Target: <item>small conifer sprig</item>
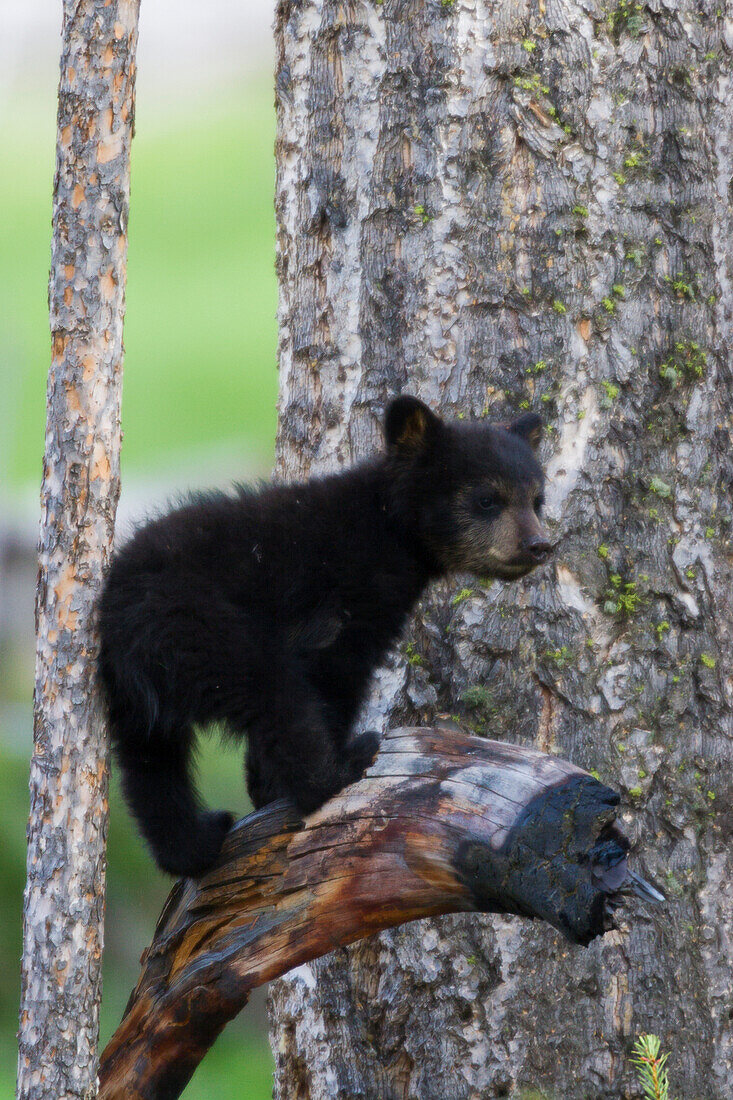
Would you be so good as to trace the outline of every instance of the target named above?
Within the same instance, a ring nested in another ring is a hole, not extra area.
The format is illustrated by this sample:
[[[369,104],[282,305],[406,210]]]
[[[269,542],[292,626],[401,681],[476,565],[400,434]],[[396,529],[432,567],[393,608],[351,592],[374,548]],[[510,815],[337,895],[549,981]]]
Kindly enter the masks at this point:
[[[669,1093],[669,1080],[666,1065],[668,1053],[660,1054],[660,1040],[658,1036],[651,1034],[641,1034],[634,1046],[631,1061],[636,1066],[639,1083],[643,1089],[645,1100],[670,1100]]]

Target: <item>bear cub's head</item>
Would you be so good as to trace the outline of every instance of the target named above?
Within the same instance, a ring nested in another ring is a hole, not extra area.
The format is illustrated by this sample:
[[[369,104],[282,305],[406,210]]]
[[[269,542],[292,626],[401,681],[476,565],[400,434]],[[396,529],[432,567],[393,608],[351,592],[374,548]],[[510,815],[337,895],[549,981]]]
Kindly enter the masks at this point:
[[[506,425],[443,421],[417,398],[404,395],[390,403],[385,418],[388,469],[394,511],[405,523],[440,574],[462,571],[508,579],[517,579],[548,559],[553,549],[540,519],[543,502],[544,474],[534,454],[541,438],[542,424],[538,415],[529,413]]]

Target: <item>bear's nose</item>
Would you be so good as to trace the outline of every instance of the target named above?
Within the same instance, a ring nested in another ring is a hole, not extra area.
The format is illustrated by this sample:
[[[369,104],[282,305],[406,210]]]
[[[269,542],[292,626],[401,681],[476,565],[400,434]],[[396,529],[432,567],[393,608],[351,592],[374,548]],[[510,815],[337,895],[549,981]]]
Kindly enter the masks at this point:
[[[546,561],[550,555],[553,549],[553,545],[544,537],[535,535],[523,540],[522,547],[533,559],[539,563]]]

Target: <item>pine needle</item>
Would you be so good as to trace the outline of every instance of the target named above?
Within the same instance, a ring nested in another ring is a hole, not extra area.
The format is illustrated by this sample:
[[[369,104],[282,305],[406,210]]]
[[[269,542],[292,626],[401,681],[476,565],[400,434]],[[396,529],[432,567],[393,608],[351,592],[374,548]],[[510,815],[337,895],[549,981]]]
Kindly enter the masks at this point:
[[[666,1064],[668,1057],[668,1053],[660,1054],[660,1040],[658,1036],[651,1034],[641,1034],[634,1046],[631,1061],[636,1066],[639,1084],[643,1087],[645,1100],[669,1100],[669,1082]]]

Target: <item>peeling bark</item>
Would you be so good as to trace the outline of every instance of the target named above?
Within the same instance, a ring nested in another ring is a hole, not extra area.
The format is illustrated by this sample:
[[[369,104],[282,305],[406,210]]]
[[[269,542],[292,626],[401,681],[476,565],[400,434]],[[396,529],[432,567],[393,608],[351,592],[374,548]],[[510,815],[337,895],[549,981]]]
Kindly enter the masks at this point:
[[[430,721],[439,712],[456,714],[475,731],[555,750],[621,789],[636,813],[630,828],[652,873],[669,884],[671,919],[625,927],[581,955],[567,949],[550,930],[485,917],[481,928],[455,917],[382,935],[309,966],[308,981],[288,978],[273,987],[273,1042],[279,1100],[351,1097],[451,1100],[523,1095],[605,1100],[634,1095],[628,1057],[635,1034],[651,1029],[662,1037],[677,1095],[727,1100],[733,1075],[730,962],[733,921],[731,818],[733,759],[731,464],[733,285],[731,10],[705,0],[651,0],[640,5],[482,0],[386,0],[382,3],[301,0],[278,8],[278,235],[282,382],[279,471],[288,478],[339,465],[378,446],[378,418],[388,396],[406,388],[449,415],[502,419],[529,406],[546,416],[547,513],[561,543],[557,564],[514,586],[483,588],[467,577],[432,589],[409,631],[410,650],[380,672],[365,725]]]
[[[18,1098],[89,1098],[96,1095],[98,1016],[101,986],[107,805],[107,744],[94,679],[95,652],[94,602],[111,549],[119,484],[120,406],[129,183],[138,0],[65,0],[60,82],[50,290],[52,361],[49,374],[36,611],[37,646],[27,885],[25,894],[18,1080]]]

